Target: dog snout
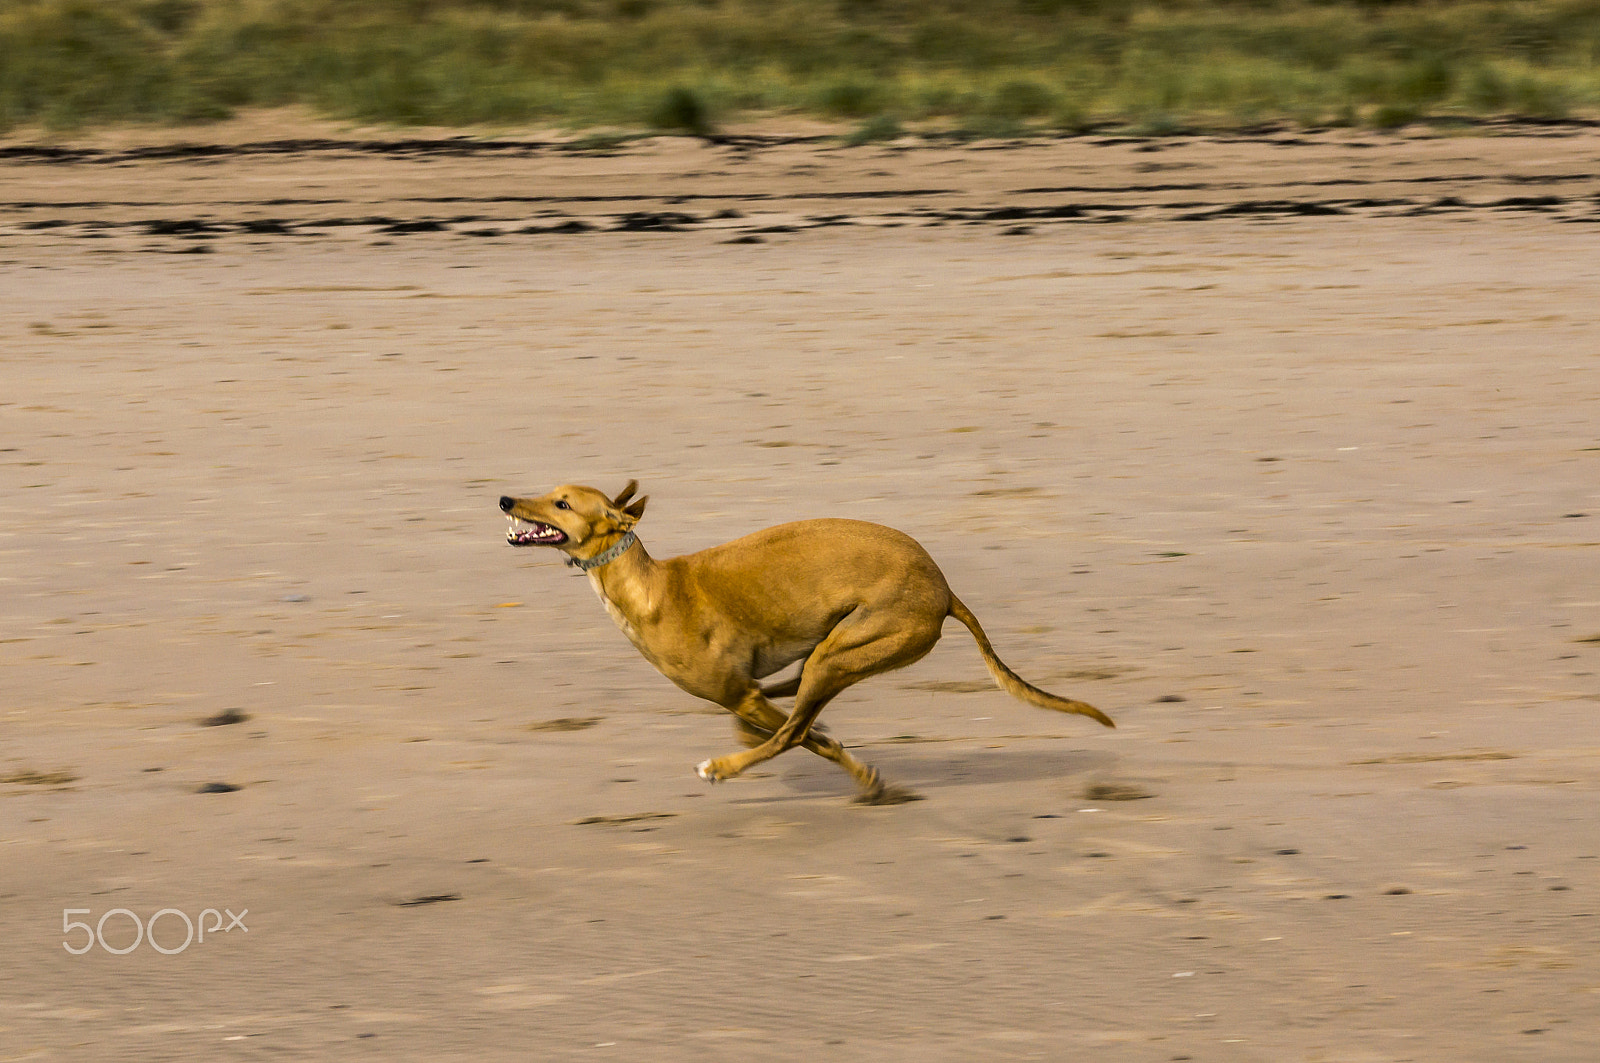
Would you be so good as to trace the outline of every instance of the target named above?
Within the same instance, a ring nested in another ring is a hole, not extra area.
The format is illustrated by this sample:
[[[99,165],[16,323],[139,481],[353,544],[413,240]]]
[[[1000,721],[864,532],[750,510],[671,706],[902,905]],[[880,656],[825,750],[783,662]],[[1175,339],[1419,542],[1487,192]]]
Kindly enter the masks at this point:
[[[509,496],[502,496],[499,500],[499,506],[502,511],[508,512],[514,507],[516,500]]]

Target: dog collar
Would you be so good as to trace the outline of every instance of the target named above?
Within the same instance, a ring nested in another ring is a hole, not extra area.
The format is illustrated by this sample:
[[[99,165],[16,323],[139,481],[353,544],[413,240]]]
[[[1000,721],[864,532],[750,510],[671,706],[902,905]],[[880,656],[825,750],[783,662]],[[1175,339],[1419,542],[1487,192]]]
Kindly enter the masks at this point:
[[[574,557],[568,557],[567,565],[587,571],[600,567],[616,559],[637,542],[637,535],[631,529],[613,546],[596,557],[587,560]]]

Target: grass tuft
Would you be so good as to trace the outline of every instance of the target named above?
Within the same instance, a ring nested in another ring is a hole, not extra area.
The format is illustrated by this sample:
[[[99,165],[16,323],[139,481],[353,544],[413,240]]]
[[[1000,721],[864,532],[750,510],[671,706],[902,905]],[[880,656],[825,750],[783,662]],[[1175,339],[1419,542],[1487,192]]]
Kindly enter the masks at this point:
[[[846,146],[861,146],[867,144],[896,140],[904,135],[905,131],[899,120],[890,115],[885,114],[876,116],[862,123],[843,139]]]
[[[708,107],[700,95],[683,86],[673,86],[665,91],[656,102],[649,114],[649,124],[654,128],[667,131],[680,132],[701,136],[709,135],[713,130]]]

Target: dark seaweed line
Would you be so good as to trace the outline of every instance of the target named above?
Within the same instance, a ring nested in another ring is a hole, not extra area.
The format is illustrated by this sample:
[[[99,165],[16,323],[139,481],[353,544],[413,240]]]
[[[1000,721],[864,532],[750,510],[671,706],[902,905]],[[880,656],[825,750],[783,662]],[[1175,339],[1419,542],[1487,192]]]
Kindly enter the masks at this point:
[[[642,194],[607,194],[469,197],[459,196],[437,197],[408,197],[401,202],[435,203],[596,203],[657,201],[672,204],[699,201],[722,201],[733,200],[751,202],[802,200],[917,198],[960,194],[958,189],[882,189],[863,191],[764,193],[729,192],[723,193],[676,193],[665,196]]]
[[[725,193],[676,193],[669,195],[631,194],[448,196],[399,198],[397,202],[444,204],[461,203],[487,204],[510,203],[541,204],[574,203],[661,202],[671,204],[699,201],[728,201],[759,202],[806,200],[917,198],[960,194],[956,189],[876,189],[866,191],[800,192],[791,194],[731,192]],[[23,210],[46,209],[101,209],[115,207],[158,207],[164,204],[158,201],[54,201],[27,200],[0,202],[0,207]],[[235,200],[217,201],[216,205],[239,206],[336,205],[352,202],[344,199],[307,199],[279,198],[265,201]]]
[[[1411,177],[1349,177],[1314,180],[1294,180],[1265,183],[1219,183],[1203,182],[1139,185],[1030,187],[1010,190],[1008,194],[1019,195],[1068,194],[1128,194],[1173,191],[1217,191],[1265,188],[1364,186],[1382,184],[1411,184],[1468,183],[1499,181],[1511,184],[1558,184],[1598,180],[1600,173],[1574,173],[1549,175],[1504,174],[1477,174]]]
[[[786,201],[920,198],[960,194],[959,190],[933,188],[781,193],[748,192],[676,193],[669,195],[631,194],[445,196],[403,197],[396,202],[427,204],[585,204],[658,202],[671,205],[695,202],[781,203]],[[1069,186],[1035,187],[1010,190],[1010,195],[1084,194],[1112,195],[1172,191],[1222,191],[1254,188],[1329,187],[1353,185],[1458,182],[1499,179],[1511,184],[1548,184],[1600,180],[1596,173],[1546,176],[1460,177],[1381,180],[1343,179],[1281,182],[1273,184],[1201,183],[1106,186]],[[1194,201],[1164,204],[1134,203],[1077,203],[1059,206],[956,208],[946,212],[949,217],[987,215],[993,220],[1045,216],[1051,212],[1133,210],[1160,207],[1224,209],[1231,204]],[[159,201],[55,201],[0,201],[0,208],[20,210],[160,207]],[[1237,212],[1249,212],[1243,204],[1274,203],[1343,207],[1401,205],[1415,202],[1409,199],[1361,197],[1322,201],[1256,200],[1238,201]],[[268,200],[218,200],[214,206],[260,207],[338,205],[352,202],[344,199],[275,198]],[[1509,197],[1480,206],[1554,205],[1563,201],[1559,196]],[[334,219],[319,224],[350,224],[349,219]],[[478,217],[461,217],[459,221],[476,221]],[[384,219],[383,224],[394,224],[396,219]],[[41,227],[36,222],[24,227]],[[1002,215],[1000,211],[1019,212]]]
[[[0,147],[0,160],[69,164],[110,164],[135,161],[231,158],[257,155],[320,154],[470,156],[516,154],[525,155],[552,151],[594,154],[597,150],[581,141],[491,140],[463,136],[446,138],[409,138],[394,140],[345,140],[326,138],[295,138],[230,145],[189,143],[121,149],[74,148],[49,145],[17,145]],[[834,139],[823,136],[785,136],[752,134],[712,135],[699,138],[709,144],[741,150],[813,143]]]
[[[305,153],[473,155],[495,153],[543,151],[555,146],[552,142],[532,141],[474,141],[462,138],[432,140],[414,139],[391,141],[367,140],[295,139],[249,143],[240,145],[188,144],[162,145],[117,150],[36,145],[22,145],[0,148],[0,160],[102,164],[135,161],[227,158],[254,155],[280,155]]]
[[[591,141],[492,139],[463,134],[444,138],[353,139],[303,137],[230,144],[183,143],[119,149],[75,147],[43,144],[20,144],[0,147],[0,160],[57,164],[112,164],[126,162],[241,157],[255,155],[317,154],[474,156],[531,154],[550,152],[615,155],[624,145],[598,147]],[[960,144],[983,150],[1017,150],[1042,143],[1074,141],[1098,147],[1138,145],[1144,150],[1158,151],[1176,147],[1197,136],[1219,143],[1253,143],[1292,147],[1323,143],[1300,136],[1284,136],[1282,127],[1269,122],[1257,128],[1238,130],[1231,134],[1179,132],[1172,138],[1098,135],[1092,132],[1043,134],[1019,140],[973,143],[967,133],[917,133],[920,144],[898,144],[896,152]],[[1525,131],[1530,135],[1550,135],[1550,130],[1577,131],[1600,128],[1600,120],[1587,118],[1492,118],[1455,119],[1455,124],[1491,130],[1500,135]],[[705,144],[742,151],[806,144],[841,144],[836,135],[721,134],[711,133],[694,137]],[[1342,145],[1349,148],[1376,148],[1379,143],[1357,141]],[[661,134],[639,134],[622,140],[646,139]],[[1039,191],[1070,191],[1065,188]]]
[[[1477,211],[1517,211],[1546,214],[1561,220],[1600,221],[1600,213],[1575,215],[1573,209],[1586,204],[1600,206],[1600,192],[1583,196],[1514,196],[1476,203],[1445,195],[1427,202],[1404,197],[1315,200],[1250,200],[1211,203],[1194,201],[1124,204],[1099,202],[1033,206],[1015,205],[962,208],[921,208],[862,215],[836,214],[813,216],[791,224],[776,225],[756,219],[747,224],[711,226],[726,233],[783,233],[843,224],[920,221],[926,224],[1056,223],[1060,224],[1120,222],[1136,215],[1153,220],[1188,221],[1355,216],[1416,216]],[[366,229],[376,236],[445,233],[478,237],[605,232],[685,232],[709,222],[735,221],[746,215],[732,208],[699,216],[681,211],[632,211],[582,219],[554,211],[536,219],[496,217],[474,214],[404,219],[385,215],[293,219],[278,217],[225,220],[210,218],[151,218],[117,221],[46,218],[18,223],[21,232],[81,231],[85,235],[103,235],[107,229],[137,230],[141,235],[179,237],[199,242],[228,234],[310,237],[328,229]],[[614,198],[578,197],[562,201],[553,197],[538,202],[610,202]],[[1019,235],[1033,230],[1023,225],[1006,231]],[[501,202],[528,202],[526,196]],[[774,197],[745,197],[756,202]]]

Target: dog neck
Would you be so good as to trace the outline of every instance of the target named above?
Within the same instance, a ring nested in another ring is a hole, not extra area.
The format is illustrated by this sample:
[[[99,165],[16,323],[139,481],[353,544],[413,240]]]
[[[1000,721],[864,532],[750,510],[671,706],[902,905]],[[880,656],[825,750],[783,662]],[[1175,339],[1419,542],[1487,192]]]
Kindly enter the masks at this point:
[[[630,530],[612,546],[591,558],[581,558],[574,556],[569,556],[566,563],[570,566],[578,568],[586,572],[608,564],[617,559],[638,541],[634,532]]]
[[[635,540],[610,563],[589,568],[586,573],[590,583],[611,618],[635,645],[640,645],[638,625],[654,615],[661,596],[657,593],[658,566],[648,553],[643,543]]]

